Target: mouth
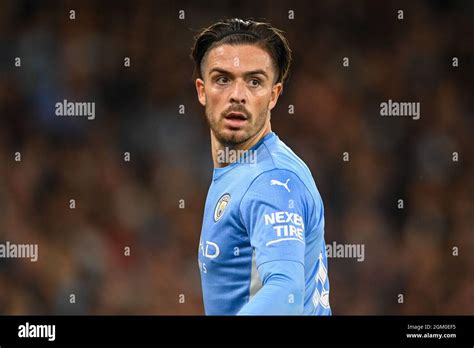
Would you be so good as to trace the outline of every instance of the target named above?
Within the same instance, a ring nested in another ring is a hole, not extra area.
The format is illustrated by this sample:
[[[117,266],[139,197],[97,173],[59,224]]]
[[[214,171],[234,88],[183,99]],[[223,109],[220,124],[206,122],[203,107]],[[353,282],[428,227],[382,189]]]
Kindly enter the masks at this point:
[[[247,116],[244,114],[240,112],[230,112],[224,117],[227,119],[245,120],[247,119]]]
[[[247,120],[247,116],[245,114],[238,112],[230,112],[224,117],[225,121],[225,123],[229,125],[231,129],[232,128],[233,128],[237,129],[244,125],[244,124]]]

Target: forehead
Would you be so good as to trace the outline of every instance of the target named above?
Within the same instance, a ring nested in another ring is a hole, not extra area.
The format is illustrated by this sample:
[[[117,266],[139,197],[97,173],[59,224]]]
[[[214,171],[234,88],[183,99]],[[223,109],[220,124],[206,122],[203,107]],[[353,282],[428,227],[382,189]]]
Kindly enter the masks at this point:
[[[223,44],[211,49],[208,53],[205,62],[205,70],[210,71],[214,68],[223,69],[234,73],[263,69],[270,77],[273,72],[273,66],[271,57],[267,51],[255,45],[242,44],[236,45]]]

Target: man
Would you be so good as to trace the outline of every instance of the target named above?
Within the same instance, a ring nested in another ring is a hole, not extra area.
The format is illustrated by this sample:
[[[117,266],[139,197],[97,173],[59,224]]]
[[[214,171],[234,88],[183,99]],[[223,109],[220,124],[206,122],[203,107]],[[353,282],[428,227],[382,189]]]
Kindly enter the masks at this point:
[[[232,19],[219,22],[202,31],[197,37],[192,53],[197,77],[195,83],[199,102],[203,105],[210,128],[214,173],[206,201],[199,250],[199,257],[205,312],[209,315],[330,315],[328,274],[324,235],[324,212],[322,200],[307,166],[271,131],[270,114],[282,91],[291,61],[291,52],[281,31],[266,23]]]

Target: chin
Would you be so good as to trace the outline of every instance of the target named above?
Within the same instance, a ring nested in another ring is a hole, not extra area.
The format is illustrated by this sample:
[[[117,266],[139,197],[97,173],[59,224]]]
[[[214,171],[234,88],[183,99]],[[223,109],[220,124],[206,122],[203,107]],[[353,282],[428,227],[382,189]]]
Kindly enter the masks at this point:
[[[217,139],[223,143],[231,145],[236,145],[244,142],[250,138],[249,133],[242,130],[226,130],[224,131],[219,133]]]

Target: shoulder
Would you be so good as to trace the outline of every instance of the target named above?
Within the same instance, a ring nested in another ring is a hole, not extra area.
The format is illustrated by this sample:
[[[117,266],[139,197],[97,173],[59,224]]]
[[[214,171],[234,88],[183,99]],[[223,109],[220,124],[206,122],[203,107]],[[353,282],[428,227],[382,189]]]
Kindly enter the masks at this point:
[[[293,180],[293,185],[297,182],[305,187],[311,194],[315,200],[320,200],[320,195],[314,179],[310,170],[304,161],[288,146],[276,136],[271,141],[264,143],[265,149],[262,153],[264,153],[262,162],[267,162],[265,166],[261,166],[267,170],[263,170],[260,174],[272,172],[273,174],[285,176],[289,173],[297,177],[297,180]]]
[[[267,202],[275,205],[288,204],[288,202],[306,202],[310,203],[314,200],[310,190],[298,174],[290,169],[284,168],[273,168],[266,171],[262,172],[252,180],[247,190],[244,194],[242,200],[244,202]]]
[[[246,183],[242,199],[247,198],[261,196],[262,199],[280,197],[288,198],[302,195],[306,197],[308,193],[314,201],[320,201],[321,199],[311,172],[307,166],[285,143],[281,141],[277,135],[275,135],[264,142],[252,156],[253,163],[246,164],[238,176]]]

